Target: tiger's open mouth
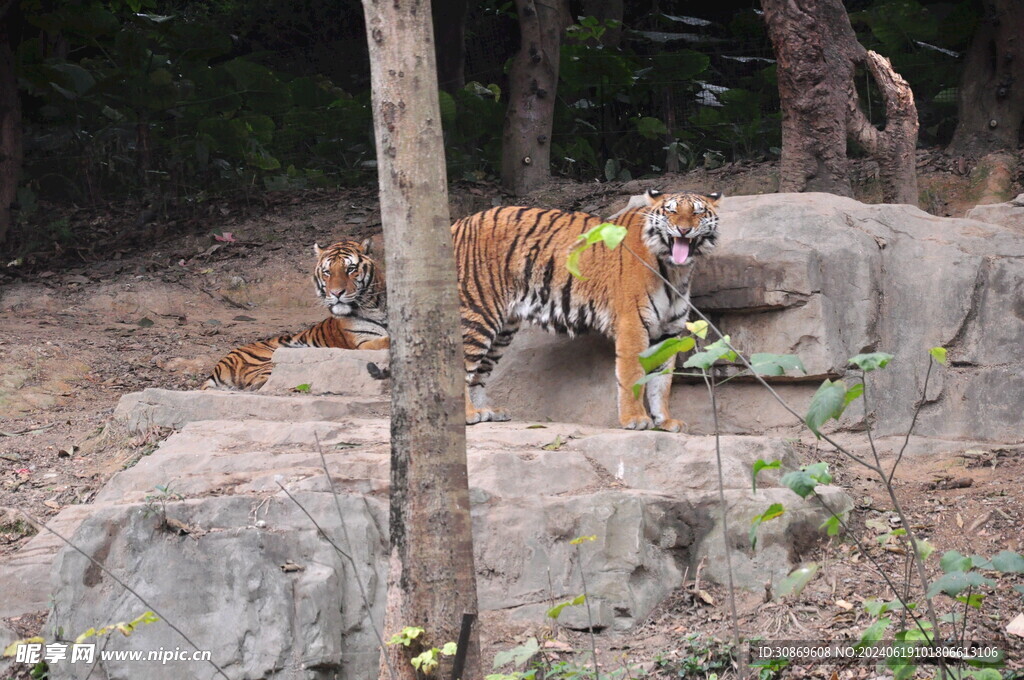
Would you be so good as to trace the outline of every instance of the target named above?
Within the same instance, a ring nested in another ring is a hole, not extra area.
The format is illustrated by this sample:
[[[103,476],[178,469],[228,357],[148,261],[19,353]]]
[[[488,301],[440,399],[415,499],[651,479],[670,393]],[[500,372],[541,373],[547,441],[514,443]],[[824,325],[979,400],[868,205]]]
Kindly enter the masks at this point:
[[[690,239],[683,237],[673,237],[671,252],[671,257],[674,264],[680,265],[685,263],[690,254]]]

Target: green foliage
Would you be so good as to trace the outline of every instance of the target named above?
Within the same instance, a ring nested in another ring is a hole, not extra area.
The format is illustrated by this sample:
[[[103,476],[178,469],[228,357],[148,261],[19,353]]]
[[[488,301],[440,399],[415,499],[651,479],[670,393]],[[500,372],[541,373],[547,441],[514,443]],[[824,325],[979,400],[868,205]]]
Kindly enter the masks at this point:
[[[757,532],[761,524],[781,516],[785,511],[783,505],[779,503],[771,504],[763,513],[756,516],[752,519],[752,525],[749,531],[749,538],[752,549],[756,549],[757,537]]]
[[[781,469],[781,461],[775,460],[767,462],[762,459],[758,459],[752,466],[752,491],[756,493],[757,489],[757,477],[760,471],[766,469]]]
[[[782,484],[804,499],[812,493],[818,484],[828,484],[832,481],[832,477],[828,470],[828,463],[820,462],[803,466],[798,470],[787,473],[780,480]]]
[[[868,354],[859,354],[849,359],[848,362],[855,365],[863,371],[868,372],[878,369],[883,368],[893,359],[893,355],[882,352],[877,352]]]
[[[592,228],[585,233],[580,235],[577,240],[583,243],[571,251],[567,258],[566,265],[567,270],[575,277],[586,280],[579,268],[579,259],[584,252],[595,244],[601,242],[611,250],[617,248],[627,234],[627,228],[609,223],[602,223]]]
[[[819,438],[821,437],[820,428],[824,423],[831,419],[838,419],[852,399],[847,399],[848,391],[845,383],[841,380],[833,381],[826,379],[813,396],[805,420],[807,427]],[[864,390],[862,386],[858,395]]]
[[[388,645],[395,645],[400,644],[406,647],[410,647],[412,643],[423,635],[425,631],[422,627],[414,626],[405,626],[400,632],[395,634],[387,642]]]
[[[564,609],[569,606],[577,606],[586,603],[586,596],[581,594],[571,600],[562,602],[554,606],[547,610],[546,615],[550,618],[557,620]]]
[[[676,337],[669,338],[648,348],[639,355],[639,360],[645,372],[649,372],[662,366],[678,353],[689,351],[695,347],[696,343],[693,337],[685,336],[680,338]]]

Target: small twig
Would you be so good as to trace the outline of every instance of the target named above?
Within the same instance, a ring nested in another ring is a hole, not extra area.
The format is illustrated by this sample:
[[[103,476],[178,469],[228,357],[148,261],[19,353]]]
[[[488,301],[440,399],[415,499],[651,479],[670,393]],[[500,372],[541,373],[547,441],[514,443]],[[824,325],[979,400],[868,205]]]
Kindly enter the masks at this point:
[[[922,409],[927,398],[927,389],[934,359],[929,355],[927,369],[921,398],[916,405],[911,422],[900,450],[888,476],[888,483],[891,484],[897,468],[904,454],[917,421],[919,413]]]
[[[340,548],[318,523],[301,503],[278,481],[277,485],[288,497],[307,517],[312,523],[322,537],[332,546],[335,551],[351,563],[355,572],[356,568],[355,563],[351,555]],[[386,651],[382,656],[385,658],[391,680],[398,680],[392,667]],[[379,631],[372,621],[372,615],[369,615],[371,625],[382,648],[385,649],[385,644]]]
[[[195,643],[179,628],[137,592],[116,576],[102,564],[55,530],[37,520],[24,509],[18,510],[32,523],[45,529],[84,557],[106,574],[115,582],[139,600],[155,615],[181,636],[185,641],[197,651],[204,651]],[[231,680],[216,663],[208,659],[207,662],[226,680]]]
[[[729,601],[734,647],[738,664],[738,675],[742,678],[746,677],[746,660],[740,649],[740,636],[738,615],[736,607],[730,544],[727,514],[727,505],[724,490],[724,477],[720,441],[720,431],[718,417],[716,391],[713,377],[709,377],[707,371],[702,369],[704,380],[710,395],[713,418],[718,486],[718,491],[721,513],[722,533],[728,579]]]
[[[586,607],[588,623],[588,629],[594,666],[595,680],[600,680],[596,647],[596,639],[592,619],[589,593],[586,585],[585,576],[582,563],[582,553],[579,542],[576,546],[578,564],[584,595],[584,600]]]
[[[327,481],[336,505],[343,536],[347,546],[352,546],[352,542],[349,536],[344,514],[340,504],[340,499],[333,482],[318,434],[314,431],[314,437]],[[367,611],[367,618],[382,650],[386,649],[382,634],[373,620],[372,607],[357,566],[351,555],[345,555],[352,567],[354,577],[364,605]],[[391,662],[390,655],[385,652],[383,656],[391,678],[395,680],[396,674]],[[289,494],[290,498],[301,508],[303,507]]]

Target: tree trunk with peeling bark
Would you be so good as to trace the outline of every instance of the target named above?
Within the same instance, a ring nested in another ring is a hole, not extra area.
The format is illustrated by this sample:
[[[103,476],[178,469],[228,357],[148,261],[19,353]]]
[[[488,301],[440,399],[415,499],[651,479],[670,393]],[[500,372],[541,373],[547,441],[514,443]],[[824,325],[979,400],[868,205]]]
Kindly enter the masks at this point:
[[[1017,150],[1024,121],[1024,4],[1017,0],[991,0],[983,3],[984,13],[966,57],[958,98],[959,107],[957,128],[947,150],[954,154],[977,157],[999,150]]]
[[[502,182],[505,189],[516,195],[522,195],[542,186],[550,177],[550,152],[559,64],[561,36],[570,21],[567,0],[553,0],[549,3],[532,0],[516,0],[521,37],[519,51],[513,59],[509,74],[509,98],[503,133],[502,164]]]
[[[390,540],[388,591],[384,628],[385,640],[407,626],[420,626],[426,631],[412,647],[390,646],[382,652],[379,677],[417,678],[409,660],[415,653],[458,640],[463,613],[476,613],[477,605],[466,461],[464,408],[465,378],[455,263],[451,238],[430,5],[414,0],[364,0],[371,67],[371,81],[382,217],[386,254],[392,385]],[[466,648],[465,678],[480,677],[477,636],[473,634]],[[443,659],[435,677],[450,677],[451,659]]]
[[[914,149],[916,145],[918,128],[917,111],[910,88],[886,59],[864,49],[857,40],[841,0],[761,0],[765,21],[775,50],[782,114],[782,147],[780,191],[821,191],[852,197],[846,141],[851,138],[865,148],[879,163],[885,201],[918,204]],[[855,71],[858,65],[864,66],[872,76],[885,98],[887,119],[883,130],[873,126],[861,109],[854,83]]]
[[[12,0],[0,3],[0,244],[4,243],[9,236],[13,226],[12,206],[15,201],[22,163],[23,147],[20,99],[17,84],[13,51],[11,47],[10,27],[12,23],[10,16],[15,5]]]

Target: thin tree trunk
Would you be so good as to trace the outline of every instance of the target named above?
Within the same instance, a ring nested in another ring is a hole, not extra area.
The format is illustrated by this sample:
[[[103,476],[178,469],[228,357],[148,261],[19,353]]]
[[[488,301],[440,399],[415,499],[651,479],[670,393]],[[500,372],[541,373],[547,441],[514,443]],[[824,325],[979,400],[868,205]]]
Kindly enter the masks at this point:
[[[516,195],[523,195],[543,185],[550,177],[550,152],[559,64],[561,35],[570,22],[567,0],[552,0],[548,2],[536,2],[532,0],[516,0],[521,35],[519,51],[513,59],[509,75],[509,99],[504,126],[502,156],[502,182],[505,189]]]
[[[431,15],[428,4],[414,0],[364,0],[369,47],[375,132],[386,257],[392,380],[390,547],[385,639],[407,626],[423,627],[425,649],[457,641],[463,612],[477,612],[477,604],[466,464],[464,406],[465,378],[455,263],[451,239]],[[388,677],[387,658],[402,678],[415,678],[408,658],[419,651],[398,645],[382,652],[380,678]],[[465,678],[480,678],[478,642],[474,633],[469,644]],[[447,677],[451,666],[438,668],[437,677]]]
[[[432,0],[432,11],[436,41],[436,51],[439,87],[451,94],[461,89],[465,84],[464,66],[465,60],[465,29],[468,5],[467,0]]]
[[[14,3],[10,1],[0,4],[0,245],[5,242],[13,227],[12,205],[15,201],[22,163],[23,147],[20,100],[17,86],[14,57],[10,41],[10,11]]]
[[[1016,150],[1024,120],[1024,4],[1017,0],[991,0],[983,3],[985,15],[977,30],[967,55],[958,96],[959,108],[958,125],[947,151],[955,154],[976,157],[1000,150]]]
[[[917,111],[910,88],[885,59],[867,52],[857,40],[841,0],[762,0],[766,25],[775,50],[782,112],[782,146],[780,191],[821,191],[852,197],[846,139],[856,139],[879,162],[885,200],[918,204],[914,150],[917,139]],[[856,65],[866,66],[885,97],[887,117],[884,131],[873,127],[861,110],[854,83]]]

